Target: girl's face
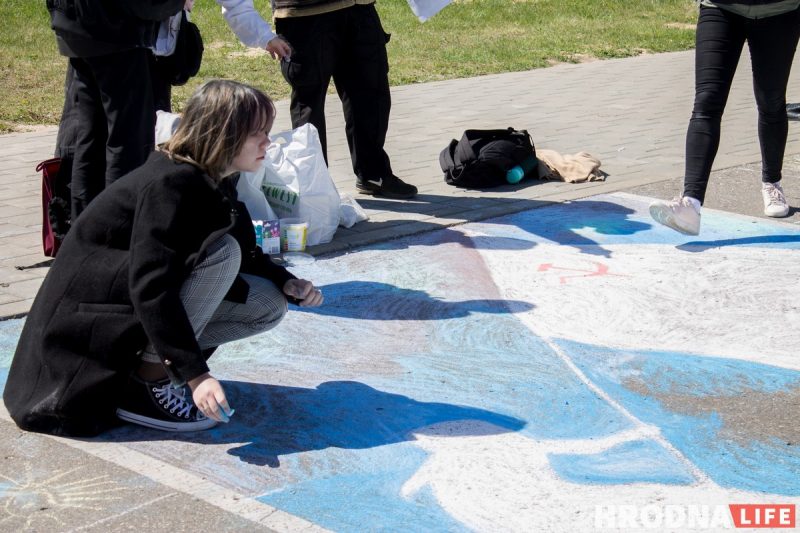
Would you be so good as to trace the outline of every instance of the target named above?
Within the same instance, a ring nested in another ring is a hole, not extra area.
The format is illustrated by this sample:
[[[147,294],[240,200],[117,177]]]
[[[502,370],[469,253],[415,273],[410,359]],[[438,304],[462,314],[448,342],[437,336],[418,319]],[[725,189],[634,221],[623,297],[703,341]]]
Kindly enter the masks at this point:
[[[232,171],[245,171],[254,172],[259,170],[265,157],[265,152],[270,143],[268,134],[269,128],[265,131],[257,132],[249,134],[240,152],[234,158],[232,162]]]

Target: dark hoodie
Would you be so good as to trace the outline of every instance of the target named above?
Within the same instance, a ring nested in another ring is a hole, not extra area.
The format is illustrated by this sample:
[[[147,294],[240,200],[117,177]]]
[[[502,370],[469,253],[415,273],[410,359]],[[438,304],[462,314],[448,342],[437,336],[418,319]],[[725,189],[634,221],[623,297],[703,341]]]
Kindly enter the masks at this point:
[[[68,57],[89,57],[105,55],[134,48],[151,47],[155,41],[159,22],[180,11],[185,0],[47,0],[46,4],[51,16],[51,26],[55,33],[60,53]]]

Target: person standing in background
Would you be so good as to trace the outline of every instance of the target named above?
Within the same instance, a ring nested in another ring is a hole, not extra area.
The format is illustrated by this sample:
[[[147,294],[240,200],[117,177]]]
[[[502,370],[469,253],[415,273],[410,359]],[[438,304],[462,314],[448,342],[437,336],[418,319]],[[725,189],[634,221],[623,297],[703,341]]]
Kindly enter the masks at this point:
[[[181,28],[182,16],[189,20],[189,15],[194,5],[194,0],[185,0],[183,10],[165,20],[161,21],[152,51],[150,66],[154,98],[154,107],[156,111],[172,112],[171,100],[173,83],[170,78],[174,77],[174,73],[169,71],[169,60],[175,53]],[[167,68],[163,67],[165,59],[167,63]]]
[[[238,38],[246,45],[261,47],[264,43],[274,58],[280,58],[282,74],[292,88],[290,109],[293,128],[312,123],[318,131],[327,162],[327,139],[324,107],[328,88],[332,79],[342,103],[346,127],[346,133],[357,189],[362,193],[401,199],[413,198],[417,193],[417,187],[404,182],[393,174],[389,158],[384,149],[391,107],[386,45],[390,37],[383,28],[373,0],[271,0],[277,36],[254,8],[252,0],[216,1],[223,6],[223,14]]]
[[[762,193],[765,215],[772,217],[786,217],[790,212],[781,184],[783,160],[788,131],[786,104],[786,88],[800,34],[800,0],[699,0],[700,10],[696,35],[695,68],[695,103],[687,134],[684,186],[682,195],[670,201],[655,201],[650,206],[651,216],[658,222],[687,235],[698,235],[700,226],[700,212],[705,196],[712,165],[720,142],[720,123],[745,40],[750,49],[755,97],[758,109],[758,133],[762,157]]]
[[[48,0],[47,5],[59,52],[69,60],[65,84],[65,100],[56,155],[71,155],[71,209],[73,221],[106,185],[142,164],[153,149],[155,120],[152,85],[150,75],[151,48],[159,22],[180,11],[185,0],[122,0],[111,3],[98,0]]]
[[[159,31],[167,28],[168,21],[179,22],[181,9],[191,10],[195,0],[120,0],[113,2],[98,0],[48,0],[47,4],[59,51],[69,61],[65,79],[65,99],[54,156],[62,158],[61,170],[71,184],[71,216],[72,222],[102,190],[121,176],[143,164],[154,147],[155,109],[171,110],[171,86],[155,68],[154,52],[158,46]],[[260,25],[236,25],[248,45],[264,48],[275,54],[288,53],[289,47],[274,35],[262,20]],[[240,0],[217,0],[221,6],[236,6]],[[171,35],[173,47],[175,35]]]

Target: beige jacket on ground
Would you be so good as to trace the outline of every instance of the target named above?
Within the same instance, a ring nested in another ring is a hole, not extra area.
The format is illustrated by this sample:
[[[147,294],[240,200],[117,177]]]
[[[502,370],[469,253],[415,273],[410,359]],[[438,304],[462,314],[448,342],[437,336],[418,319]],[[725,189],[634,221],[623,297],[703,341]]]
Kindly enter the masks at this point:
[[[605,175],[599,170],[601,163],[599,159],[586,152],[581,152],[571,155],[563,155],[553,150],[543,149],[537,149],[536,154],[539,161],[538,174],[539,179],[564,181],[574,183],[588,181],[605,181]]]

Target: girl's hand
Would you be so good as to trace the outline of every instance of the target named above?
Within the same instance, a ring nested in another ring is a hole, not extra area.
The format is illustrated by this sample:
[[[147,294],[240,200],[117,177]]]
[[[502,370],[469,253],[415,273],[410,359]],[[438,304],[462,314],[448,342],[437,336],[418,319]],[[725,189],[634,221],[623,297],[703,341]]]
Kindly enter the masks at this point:
[[[283,292],[288,296],[294,297],[300,301],[299,305],[303,307],[313,307],[321,305],[324,300],[321,290],[314,287],[313,283],[307,280],[299,279],[293,279],[286,282],[283,287]]]
[[[229,420],[228,416],[231,412],[223,389],[219,381],[212,377],[209,373],[205,373],[189,381],[188,384],[193,392],[193,400],[196,406],[203,414],[209,418],[219,422],[226,422]]]

